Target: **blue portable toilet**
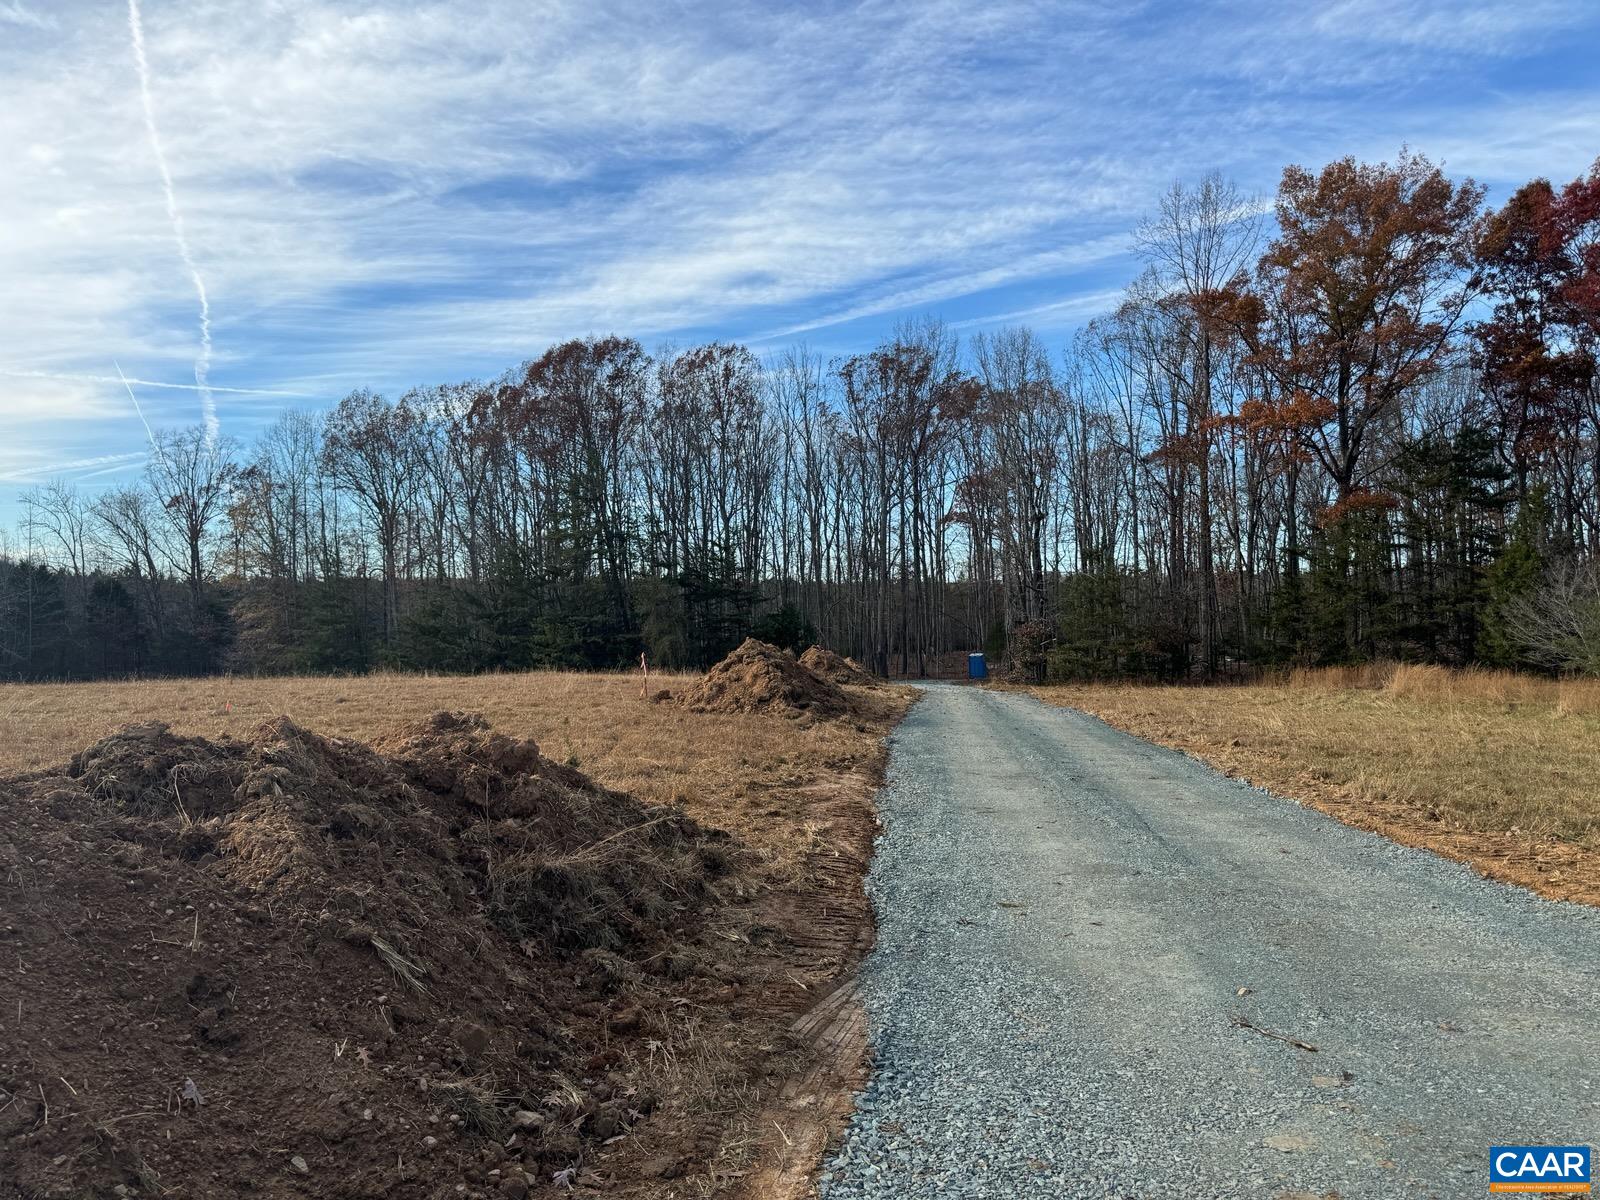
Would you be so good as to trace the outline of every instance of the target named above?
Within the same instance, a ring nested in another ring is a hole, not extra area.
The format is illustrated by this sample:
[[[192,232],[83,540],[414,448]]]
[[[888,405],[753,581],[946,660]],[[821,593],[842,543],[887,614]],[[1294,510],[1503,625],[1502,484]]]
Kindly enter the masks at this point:
[[[985,654],[980,652],[968,654],[968,674],[970,679],[978,680],[987,678],[987,670]]]

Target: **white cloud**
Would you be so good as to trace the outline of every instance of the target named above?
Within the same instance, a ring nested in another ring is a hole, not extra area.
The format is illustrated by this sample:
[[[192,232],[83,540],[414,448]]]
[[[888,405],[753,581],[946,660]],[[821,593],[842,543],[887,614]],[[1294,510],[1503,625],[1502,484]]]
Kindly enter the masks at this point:
[[[53,29],[56,23],[48,15],[26,5],[19,0],[0,0],[0,23],[5,23],[41,31]]]
[[[1026,325],[1037,330],[1049,330],[1071,327],[1115,309],[1123,296],[1122,289],[1103,289],[1088,292],[1060,301],[950,322],[950,328],[957,330],[973,328],[990,328],[1009,325]]]
[[[615,330],[647,339],[706,331],[765,340],[962,301],[962,325],[1018,318],[1065,324],[1115,284],[1129,229],[1171,179],[1220,167],[1248,190],[1270,190],[1284,161],[1316,163],[1343,152],[1391,157],[1403,141],[1491,179],[1570,171],[1600,112],[1596,81],[1506,77],[1506,62],[1597,30],[1597,15],[1575,4],[1344,0],[1334,8],[1283,4],[840,2],[789,6],[675,5],[369,0],[215,0],[205,5],[147,4],[144,16],[155,108],[191,246],[211,299],[221,420],[248,427],[290,390],[324,401],[361,382],[390,387],[500,368],[560,337]],[[195,352],[194,292],[172,245],[159,172],[150,155],[126,30],[101,4],[0,2],[0,21],[21,34],[0,38],[0,152],[12,184],[0,192],[0,366],[33,376],[0,384],[0,402],[56,460],[94,457],[103,420],[137,424],[111,364],[169,388],[144,394],[155,421],[193,423],[202,412],[184,384]]]
[[[1341,0],[1309,9],[1311,29],[1327,37],[1423,48],[1429,52],[1456,51],[1494,55],[1513,54],[1567,26],[1584,15],[1581,3],[1570,0],[1521,0],[1513,4],[1498,0],[1473,0],[1445,6],[1423,0]]]
[[[1470,133],[1451,127],[1447,114],[1439,113],[1429,123],[1434,133],[1427,143],[1432,154],[1446,162],[1451,171],[1513,184],[1543,175],[1560,185],[1588,170],[1600,157],[1600,92],[1557,93],[1532,102],[1505,95],[1492,115],[1478,123]],[[1504,185],[1489,197],[1492,204],[1503,202],[1508,194]]]

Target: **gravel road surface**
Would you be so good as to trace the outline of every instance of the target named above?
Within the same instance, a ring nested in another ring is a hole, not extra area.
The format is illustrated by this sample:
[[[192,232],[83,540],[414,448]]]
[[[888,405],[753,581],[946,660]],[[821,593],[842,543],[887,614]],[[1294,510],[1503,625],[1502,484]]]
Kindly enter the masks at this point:
[[[876,1064],[838,1153],[824,1165],[824,1200],[870,1197],[1290,1198],[1294,1200],[1486,1197],[1488,1145],[1600,1142],[1600,911],[1541,900],[1217,775],[1185,757],[1022,695],[932,685],[897,732],[880,809],[886,827],[868,883],[878,914],[878,938],[863,975]]]

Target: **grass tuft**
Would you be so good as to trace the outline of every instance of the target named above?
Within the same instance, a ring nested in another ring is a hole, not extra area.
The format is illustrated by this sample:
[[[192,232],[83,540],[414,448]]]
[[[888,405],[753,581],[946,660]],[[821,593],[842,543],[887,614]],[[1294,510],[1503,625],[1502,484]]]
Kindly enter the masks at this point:
[[[1475,704],[1545,708],[1572,715],[1600,713],[1600,679],[1557,679],[1504,670],[1476,668],[1455,669],[1434,665],[1381,662],[1348,666],[1296,669],[1268,683],[1300,691],[1324,693],[1346,690],[1374,690],[1420,702],[1440,704]]]

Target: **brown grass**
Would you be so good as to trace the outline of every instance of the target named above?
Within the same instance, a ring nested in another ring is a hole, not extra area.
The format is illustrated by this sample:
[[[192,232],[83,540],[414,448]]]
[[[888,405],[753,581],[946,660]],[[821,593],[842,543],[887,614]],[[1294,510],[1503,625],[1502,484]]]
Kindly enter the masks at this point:
[[[1553,679],[1510,671],[1473,668],[1456,670],[1439,666],[1380,662],[1355,666],[1295,669],[1277,681],[1293,688],[1321,692],[1348,689],[1375,690],[1425,703],[1468,704],[1475,703],[1514,709],[1520,706],[1544,707],[1568,715],[1600,714],[1600,679]]]
[[[1047,702],[1081,709],[1132,733],[1190,753],[1225,771],[1328,812],[1341,820],[1470,863],[1486,875],[1533,888],[1547,896],[1600,904],[1600,681],[1557,681],[1513,673],[1390,664],[1295,671],[1256,685],[1208,688],[1101,685],[1035,688]]]

